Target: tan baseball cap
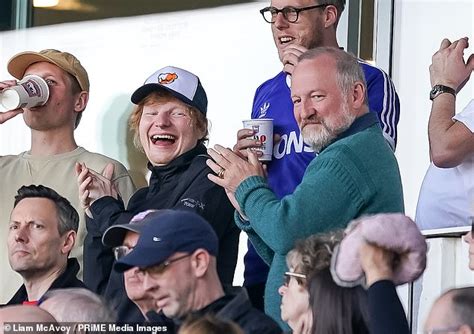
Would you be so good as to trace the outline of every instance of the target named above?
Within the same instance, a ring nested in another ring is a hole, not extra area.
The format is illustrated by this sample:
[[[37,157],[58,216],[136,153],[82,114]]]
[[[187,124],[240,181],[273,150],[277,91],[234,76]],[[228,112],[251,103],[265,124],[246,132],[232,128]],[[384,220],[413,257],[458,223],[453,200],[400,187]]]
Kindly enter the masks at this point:
[[[22,79],[27,68],[34,63],[43,61],[51,63],[57,66],[75,77],[83,91],[89,91],[89,81],[87,72],[76,57],[69,53],[51,49],[46,49],[39,52],[28,51],[19,53],[13,56],[9,61],[7,65],[8,72],[17,79]]]

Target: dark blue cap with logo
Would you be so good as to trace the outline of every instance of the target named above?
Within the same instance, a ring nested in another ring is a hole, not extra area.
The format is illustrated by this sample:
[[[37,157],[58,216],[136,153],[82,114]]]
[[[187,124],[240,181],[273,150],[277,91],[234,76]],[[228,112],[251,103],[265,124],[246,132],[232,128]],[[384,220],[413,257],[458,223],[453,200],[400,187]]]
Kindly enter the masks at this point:
[[[139,239],[136,245],[130,253],[119,260],[114,264],[115,271],[122,272],[134,267],[138,267],[143,268],[160,264],[167,260],[170,256],[177,252],[191,253],[200,248],[205,249],[210,255],[217,256],[218,250],[218,238],[211,226],[207,221],[196,213],[182,210],[168,210],[164,213],[149,213],[146,217],[147,224],[141,230]]]
[[[104,233],[102,238],[102,242],[105,246],[114,247],[122,245],[126,235],[128,231],[134,232],[140,234],[142,229],[149,223],[147,216],[153,212],[156,220],[156,215],[159,215],[172,210],[168,209],[164,209],[160,210],[152,209],[141,212],[137,214],[131,219],[129,223],[125,224],[120,224],[114,225],[108,228]]]

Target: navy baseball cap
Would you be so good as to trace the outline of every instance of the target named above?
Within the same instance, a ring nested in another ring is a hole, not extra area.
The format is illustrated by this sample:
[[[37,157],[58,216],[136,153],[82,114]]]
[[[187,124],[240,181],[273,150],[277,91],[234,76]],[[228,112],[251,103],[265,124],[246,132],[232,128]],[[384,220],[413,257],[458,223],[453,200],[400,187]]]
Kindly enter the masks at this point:
[[[148,210],[141,212],[137,214],[131,219],[129,223],[125,224],[120,224],[114,225],[108,228],[104,233],[102,239],[102,243],[106,246],[110,247],[114,247],[122,245],[124,239],[127,232],[130,231],[140,234],[142,229],[149,223],[147,216],[151,213],[155,213],[155,215],[159,215],[172,210],[167,209],[160,210],[153,209],[155,210]]]
[[[171,66],[167,66],[154,72],[145,82],[145,83],[134,92],[131,97],[131,101],[135,104],[139,104],[147,95],[154,91],[164,90],[183,102],[198,109],[202,113],[206,116],[208,102],[206,93],[198,77],[190,72],[180,68]]]
[[[122,272],[134,267],[138,267],[143,268],[161,264],[176,252],[180,252],[191,253],[200,248],[204,249],[213,256],[217,256],[218,252],[218,238],[211,226],[204,218],[193,212],[178,210],[168,210],[164,213],[151,213],[147,215],[145,220],[149,222],[141,230],[139,239],[136,245],[130,253],[119,260],[114,264],[115,271]]]

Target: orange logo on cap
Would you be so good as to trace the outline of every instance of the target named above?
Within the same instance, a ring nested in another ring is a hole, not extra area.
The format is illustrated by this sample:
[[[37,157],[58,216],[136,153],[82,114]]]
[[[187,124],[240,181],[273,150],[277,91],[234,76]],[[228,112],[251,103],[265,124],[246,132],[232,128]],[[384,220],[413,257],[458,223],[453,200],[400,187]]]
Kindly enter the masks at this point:
[[[178,77],[179,76],[175,73],[160,73],[158,77],[158,83],[163,85],[170,84],[175,81]]]

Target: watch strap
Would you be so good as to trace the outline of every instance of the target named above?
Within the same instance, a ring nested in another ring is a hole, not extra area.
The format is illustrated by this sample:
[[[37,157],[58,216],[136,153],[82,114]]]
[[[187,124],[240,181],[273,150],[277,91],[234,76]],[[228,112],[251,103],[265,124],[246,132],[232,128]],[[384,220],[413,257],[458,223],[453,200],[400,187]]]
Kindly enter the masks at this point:
[[[432,102],[435,98],[444,93],[448,93],[454,95],[452,96],[456,96],[456,92],[455,89],[452,88],[444,85],[438,84],[434,86],[430,92],[430,99]]]

